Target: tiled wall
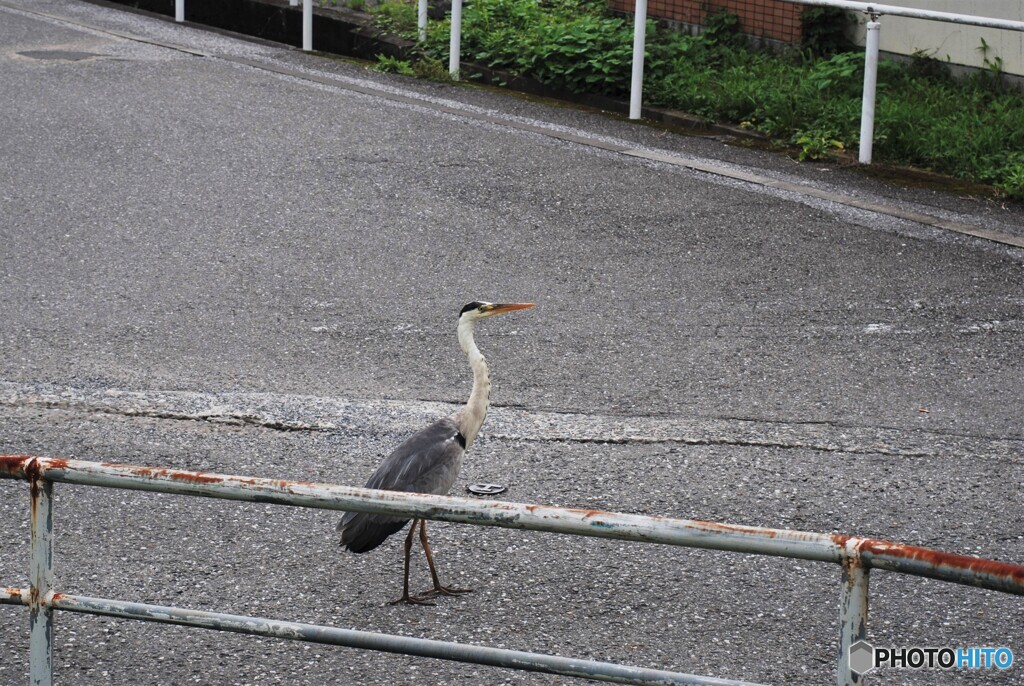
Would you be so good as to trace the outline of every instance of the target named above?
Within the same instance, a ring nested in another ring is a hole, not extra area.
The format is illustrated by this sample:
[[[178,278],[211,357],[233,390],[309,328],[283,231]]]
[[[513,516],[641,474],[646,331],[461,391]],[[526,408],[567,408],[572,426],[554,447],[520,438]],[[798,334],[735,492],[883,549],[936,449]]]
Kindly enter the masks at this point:
[[[706,15],[723,9],[740,17],[742,33],[787,42],[799,42],[801,33],[800,16],[805,6],[774,0],[648,0],[648,17],[673,20],[689,24],[702,24]],[[611,0],[612,9],[632,13],[635,7],[635,0]]]

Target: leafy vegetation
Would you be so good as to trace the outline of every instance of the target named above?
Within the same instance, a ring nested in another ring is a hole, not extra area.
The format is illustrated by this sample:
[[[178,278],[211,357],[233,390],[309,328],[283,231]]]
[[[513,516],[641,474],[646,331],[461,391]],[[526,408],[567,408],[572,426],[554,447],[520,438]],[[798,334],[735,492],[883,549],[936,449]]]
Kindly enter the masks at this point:
[[[395,73],[408,76],[415,76],[416,73],[409,61],[381,54],[377,56],[376,70],[383,73]]]
[[[833,17],[814,17],[805,31],[806,47],[779,53],[751,50],[741,35],[735,15],[720,13],[709,19],[705,31],[696,36],[664,29],[649,21],[645,74],[645,102],[682,110],[714,121],[740,124],[798,148],[800,159],[815,159],[858,146],[864,59],[860,51],[850,52],[845,36],[831,28]],[[1003,86],[998,57],[989,58],[989,46],[978,47],[988,68],[957,81],[941,61],[920,53],[905,65],[883,60],[879,65],[874,158],[877,162],[916,166],[967,180],[995,185],[1008,196],[1024,199],[1024,93]],[[628,93],[632,55],[632,24],[609,13],[604,0],[473,0],[463,8],[463,60],[524,76],[573,92],[625,97]],[[416,13],[414,4],[386,1],[373,10],[383,29],[415,39]],[[432,22],[419,57],[436,68],[417,73],[445,71],[436,67],[447,60],[449,23]]]
[[[803,47],[818,55],[830,56],[837,53],[851,51],[856,49],[848,34],[847,29],[852,25],[853,21],[849,12],[840,8],[824,6],[809,6],[804,9],[801,16],[801,25],[802,31],[801,42]]]

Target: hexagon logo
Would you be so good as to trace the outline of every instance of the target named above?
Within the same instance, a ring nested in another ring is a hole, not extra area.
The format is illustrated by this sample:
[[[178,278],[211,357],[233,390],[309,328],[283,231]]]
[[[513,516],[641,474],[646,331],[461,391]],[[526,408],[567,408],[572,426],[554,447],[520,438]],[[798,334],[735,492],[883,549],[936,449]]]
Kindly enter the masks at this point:
[[[849,662],[851,671],[859,675],[863,675],[871,671],[874,667],[874,649],[872,645],[861,639],[849,647]]]

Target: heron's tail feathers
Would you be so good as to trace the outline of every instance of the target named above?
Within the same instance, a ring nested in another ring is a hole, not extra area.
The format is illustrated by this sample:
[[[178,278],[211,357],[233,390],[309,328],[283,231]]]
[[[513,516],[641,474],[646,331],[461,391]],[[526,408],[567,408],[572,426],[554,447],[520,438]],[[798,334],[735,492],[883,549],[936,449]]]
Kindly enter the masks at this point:
[[[371,551],[383,543],[388,537],[402,529],[410,520],[375,514],[349,512],[344,515],[337,528],[341,533],[341,544],[354,553],[363,553]]]

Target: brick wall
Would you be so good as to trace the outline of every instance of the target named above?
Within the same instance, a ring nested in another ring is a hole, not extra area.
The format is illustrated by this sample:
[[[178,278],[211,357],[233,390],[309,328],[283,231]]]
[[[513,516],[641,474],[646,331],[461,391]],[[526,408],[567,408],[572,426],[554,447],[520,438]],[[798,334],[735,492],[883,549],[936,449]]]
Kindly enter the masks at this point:
[[[648,0],[648,16],[653,19],[666,19],[689,24],[702,24],[705,16],[722,9],[739,16],[742,33],[792,43],[799,42],[801,35],[801,24],[800,19],[804,6],[775,0]],[[615,10],[633,13],[636,0],[610,0],[610,7]]]

